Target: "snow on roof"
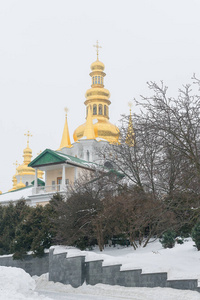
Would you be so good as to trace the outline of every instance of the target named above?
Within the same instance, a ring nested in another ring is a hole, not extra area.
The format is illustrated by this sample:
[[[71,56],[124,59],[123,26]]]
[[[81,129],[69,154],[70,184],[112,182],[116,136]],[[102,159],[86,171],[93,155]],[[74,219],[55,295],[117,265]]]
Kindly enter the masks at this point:
[[[13,201],[18,200],[22,198],[27,199],[28,199],[29,196],[32,195],[32,188],[34,187],[30,186],[28,187],[14,191],[1,194],[0,197],[0,205],[2,202]]]

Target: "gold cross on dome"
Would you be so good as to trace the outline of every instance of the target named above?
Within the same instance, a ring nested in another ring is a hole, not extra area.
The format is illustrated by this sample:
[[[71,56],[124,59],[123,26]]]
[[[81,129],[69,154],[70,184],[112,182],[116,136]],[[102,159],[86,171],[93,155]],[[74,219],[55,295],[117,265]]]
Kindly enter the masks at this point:
[[[128,105],[130,109],[131,112],[131,109],[133,105],[134,104],[130,101],[129,100]]]
[[[97,55],[97,59],[98,61],[99,52],[99,48],[103,48],[100,46],[99,47],[98,41],[97,39],[96,45],[93,45],[93,47],[96,47]]]
[[[29,138],[32,137],[32,133],[31,135],[30,131],[26,131],[28,132],[23,135],[27,136],[27,146],[29,146]]]
[[[66,114],[66,116],[69,110],[66,106],[64,109]]]

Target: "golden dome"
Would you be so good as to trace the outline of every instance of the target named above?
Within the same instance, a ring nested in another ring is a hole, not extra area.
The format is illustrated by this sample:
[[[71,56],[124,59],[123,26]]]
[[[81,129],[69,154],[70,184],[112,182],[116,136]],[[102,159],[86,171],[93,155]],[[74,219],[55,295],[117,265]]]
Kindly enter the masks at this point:
[[[31,162],[32,154],[32,149],[30,149],[29,144],[29,137],[32,136],[29,131],[27,132],[29,133],[25,134],[28,138],[27,142],[27,146],[23,151],[24,162],[20,165],[16,169],[19,175],[23,176],[24,175],[35,175],[35,169],[32,168],[27,165]],[[39,170],[38,171],[38,178],[42,178],[43,174],[44,174],[43,171]]]
[[[92,71],[98,71],[96,70],[104,71],[105,67],[105,65],[97,59],[96,61],[92,63],[90,67]]]
[[[35,174],[35,170],[33,168],[29,167],[24,163],[20,165],[17,169],[17,170],[19,174],[19,175],[23,176],[24,175],[33,175]]]
[[[7,191],[10,192],[16,190],[17,183],[17,179],[15,174],[12,178],[14,179],[12,179],[13,185],[13,187],[9,190]]]
[[[86,106],[86,120],[88,115],[89,107],[91,107],[91,113],[92,121],[90,126],[93,126],[93,130],[96,138],[104,139],[111,143],[118,143],[119,133],[119,129],[114,125],[109,122],[109,106],[111,103],[109,99],[110,97],[110,91],[104,88],[104,77],[107,75],[103,72],[105,67],[103,63],[98,60],[98,54],[97,56],[97,60],[91,64],[91,68],[92,72],[89,75],[91,76],[92,80],[91,88],[87,90],[85,95],[86,99],[84,103]],[[88,131],[86,127],[88,126],[86,122],[78,127],[74,132],[73,137],[75,142],[83,137],[85,132]]]
[[[20,189],[26,187],[24,183],[23,185],[21,178],[20,177],[20,182],[16,185],[16,189]]]
[[[24,135],[28,138],[27,142],[27,146],[23,151],[23,156],[24,160],[22,164],[20,166],[17,161],[13,164],[16,165],[16,173],[13,177],[12,181],[13,183],[13,187],[8,192],[13,191],[17,189],[25,187],[25,186],[21,181],[21,176],[27,175],[34,176],[35,174],[35,169],[32,168],[27,165],[31,162],[32,155],[32,151],[29,146],[29,137],[31,137],[32,136],[29,131]],[[38,178],[41,178],[42,180],[44,172],[40,170],[38,170]],[[17,185],[17,180],[16,176],[19,175],[20,175],[20,181]]]
[[[96,138],[104,139],[111,143],[118,143],[119,134],[119,130],[116,126],[112,124],[107,120],[102,122],[100,121],[99,121],[95,124],[93,124],[94,131],[95,135],[95,139]],[[86,121],[85,123],[81,125],[75,130],[73,135],[74,141],[76,141],[83,137],[84,137],[84,133],[86,128]]]
[[[0,191],[0,196],[2,193],[2,191]]]

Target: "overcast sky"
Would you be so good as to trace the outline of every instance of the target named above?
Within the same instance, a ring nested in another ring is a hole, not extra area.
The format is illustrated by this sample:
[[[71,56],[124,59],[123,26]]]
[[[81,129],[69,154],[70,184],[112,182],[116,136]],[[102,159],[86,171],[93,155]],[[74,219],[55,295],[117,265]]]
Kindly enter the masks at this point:
[[[194,72],[200,78],[200,0],[103,0],[99,1],[81,0],[0,0],[0,140],[1,144],[0,167],[0,190],[4,192],[12,187],[12,177],[15,173],[14,161],[23,162],[23,150],[26,146],[26,139],[24,135],[28,130],[34,135],[30,140],[30,146],[33,151],[33,159],[42,150],[48,148],[56,150],[60,146],[65,116],[64,107],[69,107],[68,122],[72,140],[73,132],[77,126],[85,122],[85,108],[84,103],[86,90],[90,88],[91,80],[89,75],[91,63],[96,60],[96,52],[93,46],[97,39],[102,47],[98,58],[105,64],[105,87],[111,92],[110,121],[117,125],[121,114],[128,113],[129,109],[127,103],[134,98],[148,94],[147,81],[163,81],[169,88],[169,95],[176,96],[181,85],[192,82],[191,78]]]

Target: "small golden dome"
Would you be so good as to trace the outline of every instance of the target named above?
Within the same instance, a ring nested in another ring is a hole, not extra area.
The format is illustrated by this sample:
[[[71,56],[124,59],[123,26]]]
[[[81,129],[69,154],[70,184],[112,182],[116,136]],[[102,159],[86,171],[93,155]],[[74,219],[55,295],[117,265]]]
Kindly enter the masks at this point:
[[[92,63],[90,67],[92,71],[98,71],[96,70],[104,71],[105,67],[105,65],[101,62],[98,60],[96,60],[96,61]]]
[[[19,174],[19,175],[23,176],[24,175],[34,175],[35,173],[35,169],[31,168],[33,167],[28,167],[27,165],[23,163],[23,164],[18,167],[17,170]]]
[[[23,175],[21,174],[23,169],[23,164],[21,165],[19,165],[16,170],[18,171],[16,172],[20,175]]]
[[[16,185],[16,189],[20,189],[26,187],[25,184],[24,185],[20,179],[20,182]]]
[[[0,196],[2,193],[2,191],[0,191]]]

